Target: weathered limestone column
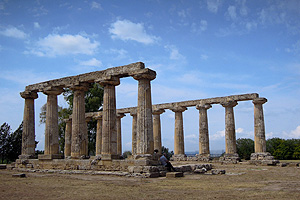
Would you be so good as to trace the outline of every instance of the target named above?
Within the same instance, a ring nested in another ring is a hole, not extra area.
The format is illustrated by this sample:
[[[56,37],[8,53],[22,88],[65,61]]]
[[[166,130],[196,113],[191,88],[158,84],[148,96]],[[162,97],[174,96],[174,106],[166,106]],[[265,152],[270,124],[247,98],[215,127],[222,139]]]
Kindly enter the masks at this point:
[[[151,87],[150,81],[156,78],[156,72],[150,69],[146,69],[141,73],[137,74],[133,76],[134,80],[138,80],[138,94],[137,117],[137,154],[141,157],[151,158],[154,151],[153,131],[152,110]]]
[[[123,113],[117,113],[117,124],[116,122],[117,128],[117,154],[121,156],[122,154],[122,141],[121,126],[121,118],[124,118],[122,117],[127,116]]]
[[[258,98],[253,100],[254,108],[254,124],[255,142],[255,153],[264,152],[266,152],[266,147],[265,130],[264,119],[263,108],[262,104],[266,103],[268,99],[264,98]]]
[[[137,131],[137,115],[136,110],[132,111],[131,110],[130,114],[133,118],[132,119],[132,155],[136,155],[137,153],[137,137],[136,139]]]
[[[72,120],[70,119],[65,119],[66,126],[65,129],[65,144],[64,155],[66,159],[68,157],[71,156],[71,151],[72,135]]]
[[[59,138],[58,117],[58,110],[57,95],[59,95],[63,92],[63,88],[52,88],[49,90],[42,92],[47,95],[46,117],[45,134],[45,148],[44,155],[50,155],[50,159],[55,158],[62,158],[62,156],[58,156],[59,152]]]
[[[20,156],[18,157],[21,159],[33,158],[35,155],[35,124],[34,103],[34,99],[38,99],[38,94],[35,92],[31,92],[25,91],[20,93],[21,97],[25,99],[24,111],[23,120],[22,144],[22,151]]]
[[[104,87],[103,103],[102,120],[102,160],[110,160],[119,158],[119,155],[117,153],[117,138],[116,117],[116,105],[115,86],[119,85],[120,81],[118,77],[107,77],[100,80],[97,80],[98,83]]]
[[[174,144],[174,154],[173,159],[176,160],[185,160],[186,157],[184,149],[184,138],[183,119],[183,115],[182,113],[188,108],[179,106],[171,109],[174,113],[175,111],[175,125]]]
[[[161,154],[162,143],[161,138],[161,124],[160,115],[166,110],[162,109],[157,109],[159,110],[153,110],[153,131],[154,145],[154,149],[156,149],[158,150],[158,154]]]
[[[73,104],[72,123],[72,138],[71,153],[71,157],[74,158],[86,157],[88,152],[87,153],[85,139],[87,136],[87,127],[85,119],[85,93],[88,89],[88,85],[87,83],[83,83],[83,84],[75,86],[71,88],[74,92]]]
[[[235,162],[239,160],[236,147],[236,138],[235,127],[234,112],[233,107],[234,107],[238,104],[237,101],[228,101],[220,104],[224,107],[225,107],[225,137],[226,145],[225,156],[226,160]]]
[[[88,128],[88,124],[91,120],[92,122],[92,117],[87,117],[85,118],[86,126],[86,133],[82,139],[82,143],[84,146],[82,147],[86,153],[87,156],[89,156],[88,146],[89,142],[88,133],[89,133]]]
[[[206,160],[210,160],[209,138],[208,124],[207,111],[207,110],[212,107],[210,104],[198,104],[195,108],[199,110],[199,152],[198,159],[208,161]]]
[[[94,118],[97,120],[97,125],[96,140],[96,156],[101,156],[102,140],[102,115],[100,115]]]

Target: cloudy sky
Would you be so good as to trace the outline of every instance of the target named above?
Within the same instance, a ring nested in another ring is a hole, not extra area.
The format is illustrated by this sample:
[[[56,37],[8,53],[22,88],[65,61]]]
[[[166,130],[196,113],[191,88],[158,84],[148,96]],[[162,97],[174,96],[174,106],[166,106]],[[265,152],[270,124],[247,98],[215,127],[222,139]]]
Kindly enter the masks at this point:
[[[14,131],[22,121],[24,101],[19,94],[27,85],[57,78],[95,71],[140,61],[157,72],[157,77],[152,83],[152,100],[154,104],[250,93],[258,93],[269,100],[264,107],[267,138],[275,137],[288,138],[300,138],[300,1],[296,0],[281,1],[277,0],[230,0],[226,1],[216,0],[192,0],[188,1],[170,0],[139,0],[83,1],[9,0],[0,0],[0,123],[8,122]],[[211,150],[225,150],[224,127],[224,108],[214,104],[208,111]],[[253,103],[249,102],[241,102],[235,108],[235,115],[237,138],[254,138],[253,117]],[[184,114],[185,151],[198,151],[198,111],[194,108],[189,108]],[[137,81],[126,77],[117,88],[117,108],[137,105]],[[167,111],[161,115],[163,144],[173,150],[174,124],[174,113]],[[46,102],[46,96],[39,92],[39,98],[35,101],[36,121],[36,140],[40,141],[38,145],[39,150],[44,148],[44,125],[38,125],[40,107]],[[131,116],[128,115],[122,119],[123,150],[131,150]],[[58,104],[66,108],[67,104],[60,95]]]

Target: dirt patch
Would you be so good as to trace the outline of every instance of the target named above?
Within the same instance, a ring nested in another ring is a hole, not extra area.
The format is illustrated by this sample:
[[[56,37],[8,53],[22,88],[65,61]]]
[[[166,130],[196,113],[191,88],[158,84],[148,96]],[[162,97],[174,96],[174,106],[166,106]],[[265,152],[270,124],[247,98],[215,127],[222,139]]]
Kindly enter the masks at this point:
[[[96,175],[72,174],[73,175],[63,174],[31,173],[26,173],[27,178],[15,178],[11,176],[17,171],[0,170],[0,199],[40,199],[44,200],[51,199],[173,199],[241,199],[299,199],[300,193],[300,170],[295,167],[254,166],[252,165],[222,165],[214,164],[214,169],[225,169],[227,174],[223,175],[215,175],[187,174],[182,178],[176,178],[168,179],[164,177],[160,178],[139,178],[114,176]]]

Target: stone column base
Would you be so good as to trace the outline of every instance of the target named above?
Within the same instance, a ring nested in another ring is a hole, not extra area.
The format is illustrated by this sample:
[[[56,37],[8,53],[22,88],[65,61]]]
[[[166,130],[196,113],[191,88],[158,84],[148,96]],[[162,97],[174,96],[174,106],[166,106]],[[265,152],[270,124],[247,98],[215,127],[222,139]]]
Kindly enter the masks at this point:
[[[137,166],[151,166],[158,165],[159,163],[156,157],[150,154],[139,154],[137,155],[133,155],[134,163]]]
[[[63,159],[64,157],[64,155],[60,154],[50,154],[46,155],[42,154],[39,154],[38,157],[39,160],[46,160],[59,159]]]
[[[250,164],[254,164],[271,165],[275,165],[280,162],[279,161],[274,159],[274,157],[268,152],[261,152],[257,153],[252,153],[251,156],[250,160]]]
[[[22,160],[25,159],[34,159],[37,157],[34,155],[19,155],[18,158]]]
[[[197,161],[203,161],[207,162],[212,160],[212,157],[211,159],[210,154],[197,154],[195,155],[197,159]]]
[[[186,161],[187,160],[187,156],[184,154],[176,154],[178,155],[174,155],[169,159],[172,161]]]
[[[122,157],[119,155],[106,154],[102,154],[101,156],[101,160],[110,160],[119,159]]]
[[[222,157],[219,158],[219,161],[227,163],[231,163],[235,164],[239,162],[240,162],[241,159],[240,158],[238,154],[236,153],[232,154],[226,154]]]

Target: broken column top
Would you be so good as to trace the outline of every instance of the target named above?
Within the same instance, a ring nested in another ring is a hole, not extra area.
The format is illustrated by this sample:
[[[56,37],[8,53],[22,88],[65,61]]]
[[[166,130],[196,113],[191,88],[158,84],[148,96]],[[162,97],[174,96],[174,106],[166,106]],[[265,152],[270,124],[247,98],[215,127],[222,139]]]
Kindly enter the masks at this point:
[[[53,88],[58,88],[56,87],[64,88],[68,88],[73,86],[80,85],[83,83],[91,83],[96,81],[97,80],[102,79],[106,77],[116,77],[120,78],[132,76],[139,74],[145,70],[145,65],[141,62],[136,62],[138,63],[134,63],[127,65],[117,67],[109,68],[105,70],[98,71],[82,74],[75,76],[71,76],[47,81],[26,86],[25,91],[30,92],[42,92],[46,90],[50,90]]]

